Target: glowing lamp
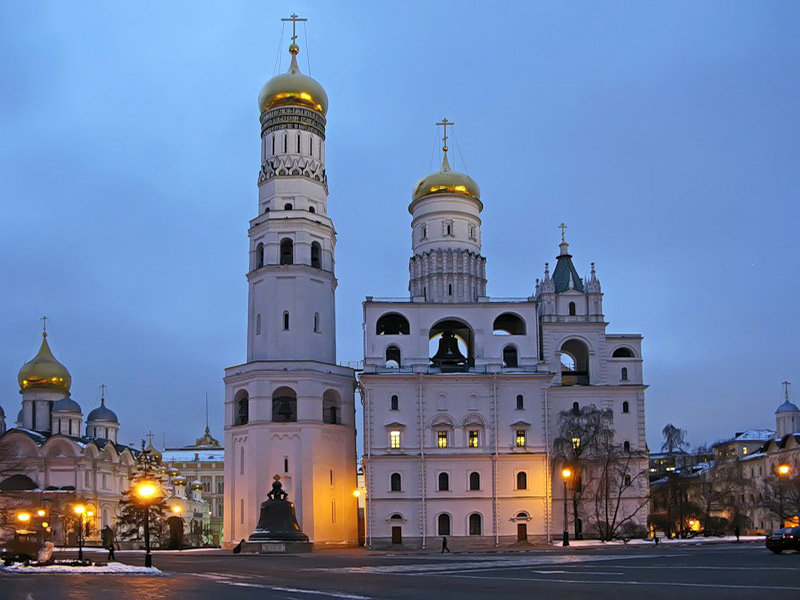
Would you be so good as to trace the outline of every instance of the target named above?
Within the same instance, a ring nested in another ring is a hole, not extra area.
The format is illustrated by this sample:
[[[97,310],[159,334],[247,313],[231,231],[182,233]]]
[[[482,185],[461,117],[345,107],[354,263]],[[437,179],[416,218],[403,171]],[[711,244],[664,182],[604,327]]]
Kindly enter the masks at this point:
[[[46,513],[46,511],[42,509],[38,509],[40,510],[37,510],[37,515],[40,517],[44,517]]]
[[[144,483],[137,487],[137,491],[138,495],[146,499],[153,497],[156,493],[156,488],[154,484],[150,483]]]
[[[180,514],[182,511],[182,510],[181,506],[177,505],[173,505],[171,508],[171,511],[176,514]]]
[[[790,471],[791,470],[790,465],[786,464],[783,464],[778,466],[778,471],[779,475],[783,476],[787,475]]]
[[[572,474],[572,473],[571,469],[567,468],[563,468],[561,474],[564,480],[566,480],[570,478]]]
[[[42,522],[42,527],[46,529],[49,528],[49,523],[47,521],[43,521],[45,522]]]
[[[22,522],[26,522],[30,521],[31,517],[32,516],[28,513],[22,512],[24,513],[19,513],[17,516],[18,520]]]
[[[94,516],[94,512],[92,510],[88,510],[86,514],[87,514],[88,517],[90,517]]]
[[[355,497],[357,498],[361,496],[361,491],[357,489],[353,491],[354,498]]]
[[[86,509],[84,505],[76,505],[73,509],[76,514],[80,515],[84,514]]]

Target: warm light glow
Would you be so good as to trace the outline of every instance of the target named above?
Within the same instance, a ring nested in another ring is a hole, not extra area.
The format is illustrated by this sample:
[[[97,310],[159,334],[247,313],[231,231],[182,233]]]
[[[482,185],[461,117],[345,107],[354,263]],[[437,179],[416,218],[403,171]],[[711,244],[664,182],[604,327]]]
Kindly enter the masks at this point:
[[[171,511],[176,514],[180,514],[182,511],[182,507],[179,505],[174,505],[171,507]]]
[[[156,486],[152,483],[148,482],[144,482],[137,487],[137,494],[143,498],[148,499],[152,497],[156,494]]]
[[[778,466],[778,471],[779,475],[783,476],[788,474],[791,470],[790,465],[786,464],[783,464]]]
[[[358,490],[354,490],[353,494],[356,498],[360,497],[361,493],[361,491],[357,489]]]
[[[581,438],[579,437],[573,437],[572,440],[572,445],[575,450],[579,449],[581,445]]]
[[[94,512],[92,510],[88,510],[86,514],[87,514],[88,517],[90,517],[94,516]]]
[[[448,436],[447,431],[437,431],[437,444],[439,448],[446,448],[448,445]]]
[[[400,431],[394,430],[390,432],[390,448],[400,448]]]
[[[566,480],[570,478],[572,474],[572,473],[571,469],[567,468],[563,468],[561,474],[563,479]]]
[[[45,521],[41,523],[43,528],[47,528],[49,527],[49,523]]]
[[[27,522],[31,519],[31,515],[28,513],[26,513],[22,512],[24,513],[19,513],[17,516],[18,520],[22,522]]]
[[[81,515],[86,511],[84,510],[86,510],[84,505],[76,505],[73,509],[76,514]]]
[[[37,515],[40,517],[44,517],[46,513],[46,511],[42,509],[38,509],[40,510],[37,510]]]
[[[517,430],[516,432],[515,443],[516,447],[526,447],[526,430]]]

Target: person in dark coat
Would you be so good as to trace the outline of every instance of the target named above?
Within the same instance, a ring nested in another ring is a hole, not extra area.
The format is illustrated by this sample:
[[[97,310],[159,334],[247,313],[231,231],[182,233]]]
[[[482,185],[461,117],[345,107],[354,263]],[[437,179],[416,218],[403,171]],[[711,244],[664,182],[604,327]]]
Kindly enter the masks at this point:
[[[448,537],[444,536],[442,538],[442,546],[441,553],[446,553],[444,552],[450,553],[450,551],[448,547],[447,538]]]
[[[736,541],[739,542],[740,540],[740,529],[738,525],[734,528],[734,532],[736,539]]]
[[[233,549],[233,554],[237,554],[241,553],[242,548],[245,541],[246,540],[242,539],[241,540]]]
[[[106,525],[101,532],[101,537],[103,545],[109,552],[107,560],[110,561],[115,560],[114,549],[114,535],[113,531],[110,526]]]

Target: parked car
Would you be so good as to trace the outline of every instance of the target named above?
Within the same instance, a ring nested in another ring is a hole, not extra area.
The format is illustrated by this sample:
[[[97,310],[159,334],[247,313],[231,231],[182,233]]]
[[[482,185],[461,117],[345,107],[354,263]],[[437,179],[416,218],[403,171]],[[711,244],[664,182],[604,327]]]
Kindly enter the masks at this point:
[[[784,550],[795,550],[800,551],[800,526],[785,527],[778,530],[767,537],[766,542],[766,547],[774,553],[780,553]]]

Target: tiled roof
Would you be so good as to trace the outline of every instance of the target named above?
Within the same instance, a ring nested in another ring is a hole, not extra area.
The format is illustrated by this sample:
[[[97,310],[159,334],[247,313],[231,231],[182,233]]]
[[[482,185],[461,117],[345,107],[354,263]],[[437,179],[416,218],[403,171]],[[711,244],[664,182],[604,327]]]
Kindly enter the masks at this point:
[[[574,266],[571,260],[571,255],[567,254],[563,254],[557,257],[557,263],[552,278],[556,293],[560,293],[570,289],[574,289],[580,292],[585,292],[583,283]]]

